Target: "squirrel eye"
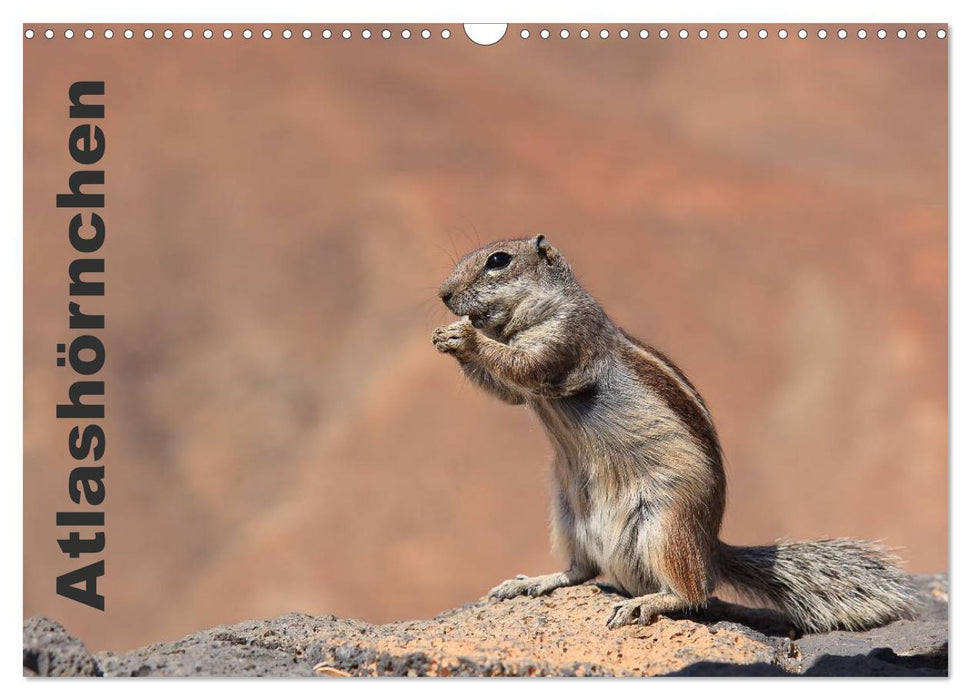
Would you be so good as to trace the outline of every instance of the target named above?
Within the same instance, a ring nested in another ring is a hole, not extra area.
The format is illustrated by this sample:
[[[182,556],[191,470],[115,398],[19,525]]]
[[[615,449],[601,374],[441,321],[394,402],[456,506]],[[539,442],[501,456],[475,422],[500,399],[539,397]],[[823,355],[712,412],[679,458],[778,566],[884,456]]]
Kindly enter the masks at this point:
[[[495,252],[487,260],[485,264],[485,269],[501,269],[506,267],[511,262],[512,256],[504,252]]]

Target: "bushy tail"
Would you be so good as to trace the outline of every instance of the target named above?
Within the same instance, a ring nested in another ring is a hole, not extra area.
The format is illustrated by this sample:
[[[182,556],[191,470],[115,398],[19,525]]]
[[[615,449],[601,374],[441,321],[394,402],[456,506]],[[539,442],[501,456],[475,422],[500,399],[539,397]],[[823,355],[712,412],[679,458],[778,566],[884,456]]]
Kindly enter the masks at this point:
[[[917,606],[915,591],[908,576],[899,566],[899,560],[884,547],[875,543],[842,538],[803,542],[781,541],[771,546],[741,547],[720,543],[720,570],[722,581],[744,596],[777,609],[804,632],[819,632],[837,629],[862,630],[886,624],[897,619],[912,617]]]

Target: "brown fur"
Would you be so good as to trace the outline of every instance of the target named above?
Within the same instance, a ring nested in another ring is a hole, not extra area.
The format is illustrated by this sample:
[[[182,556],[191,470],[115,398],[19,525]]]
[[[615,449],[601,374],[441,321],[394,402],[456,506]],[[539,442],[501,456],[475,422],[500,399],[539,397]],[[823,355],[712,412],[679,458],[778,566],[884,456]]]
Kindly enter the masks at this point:
[[[712,544],[705,535],[706,528],[700,527],[693,513],[687,508],[675,509],[666,522],[664,536],[659,546],[660,550],[662,576],[676,594],[691,606],[701,606],[706,602],[713,586],[709,563],[712,557]]]
[[[719,466],[721,462],[721,448],[707,408],[701,396],[677,366],[658,350],[643,344],[625,331],[621,330],[625,339],[629,341],[641,353],[632,352],[631,348],[623,346],[622,351],[628,354],[630,363],[637,371],[642,380],[671,407],[690,430],[695,439],[706,449]]]
[[[432,341],[440,351],[455,356],[469,380],[508,403],[528,405],[541,420],[554,447],[553,541],[570,565],[565,572],[504,582],[490,593],[500,599],[521,594],[537,595],[602,576],[636,599],[618,606],[607,624],[614,626],[652,619],[654,615],[704,605],[719,579],[776,606],[805,629],[861,628],[910,613],[914,602],[904,576],[876,545],[846,541],[788,544],[758,548],[729,547],[717,539],[725,506],[725,479],[719,440],[709,411],[698,391],[669,358],[619,329],[576,280],[568,263],[541,235],[533,238],[498,241],[466,255],[440,289],[443,302],[463,319],[435,330]],[[847,601],[856,601],[862,609],[855,611]]]

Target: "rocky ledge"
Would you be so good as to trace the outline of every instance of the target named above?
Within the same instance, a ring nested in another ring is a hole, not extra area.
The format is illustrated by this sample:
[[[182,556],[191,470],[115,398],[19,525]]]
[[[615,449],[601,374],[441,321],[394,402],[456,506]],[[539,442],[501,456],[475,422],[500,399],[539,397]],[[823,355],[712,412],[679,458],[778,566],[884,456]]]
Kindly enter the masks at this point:
[[[126,653],[92,653],[54,621],[36,616],[24,622],[23,663],[25,676],[647,676],[661,675],[716,676],[812,675],[821,676],[946,676],[948,672],[948,583],[945,575],[916,577],[925,604],[919,617],[862,633],[841,631],[797,637],[771,613],[714,600],[706,611],[610,631],[604,622],[619,596],[608,588],[594,585],[560,590],[545,598],[520,598],[499,603],[476,602],[441,614],[434,619],[374,625],[359,621],[292,613],[270,621],[249,621],[202,631],[173,642],[158,643]]]

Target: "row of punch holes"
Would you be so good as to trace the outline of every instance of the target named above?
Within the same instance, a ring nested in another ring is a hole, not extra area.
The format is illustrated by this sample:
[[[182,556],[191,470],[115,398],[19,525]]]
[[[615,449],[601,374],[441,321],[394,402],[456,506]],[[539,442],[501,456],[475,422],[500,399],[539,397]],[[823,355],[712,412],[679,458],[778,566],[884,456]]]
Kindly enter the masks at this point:
[[[340,30],[325,29],[320,33],[323,39],[339,38],[350,39],[355,35],[351,28]],[[153,39],[156,35],[154,29],[146,28],[140,34],[145,39]],[[297,35],[292,29],[280,30],[280,36],[285,39],[290,39]],[[371,29],[364,29],[359,32],[362,38],[369,39],[376,35]],[[134,39],[137,33],[131,29],[125,29],[121,35],[126,39]],[[250,29],[244,29],[239,34],[245,39],[251,39],[256,34]],[[385,29],[376,34],[387,40],[395,34],[389,29]],[[172,39],[176,33],[171,29],[165,29],[160,34],[165,39]],[[216,35],[212,29],[205,29],[200,34],[205,39],[211,39]],[[275,33],[269,28],[262,30],[261,34],[264,39],[272,39]],[[235,35],[233,30],[226,28],[221,33],[224,39],[232,39]],[[429,39],[433,36],[431,30],[424,29],[417,33],[423,39]],[[45,39],[55,39],[56,33],[51,28],[42,32]],[[311,39],[315,34],[309,29],[305,29],[298,33],[305,39]],[[412,30],[405,28],[400,31],[401,38],[408,39],[412,37]],[[110,28],[103,31],[104,39],[113,39],[116,33]],[[96,36],[94,30],[87,29],[82,32],[85,39],[92,39]],[[183,38],[190,39],[195,36],[193,30],[188,28],[182,31]],[[72,40],[75,36],[74,30],[66,29],[63,33],[64,38]],[[442,39],[449,39],[452,31],[446,28],[441,30],[440,35]],[[25,38],[32,39],[37,35],[33,29],[27,29],[24,34]]]
[[[337,38],[350,39],[355,35],[353,30],[346,28],[342,30],[323,29],[320,35],[323,39]],[[377,36],[390,40],[396,33],[389,29],[378,31],[366,28],[359,31],[360,38],[367,39]],[[704,40],[714,35],[723,40],[729,38],[733,32],[723,28],[714,33],[704,28],[696,31],[697,38]],[[691,34],[686,28],[675,33],[663,28],[657,32],[657,38],[666,39],[673,35],[683,40],[690,38]],[[548,39],[555,34],[545,27],[536,33],[540,39]],[[634,33],[625,28],[615,32],[620,39],[629,39]],[[286,40],[298,35],[292,29],[283,29],[279,34]],[[587,39],[594,35],[587,29],[580,29],[575,33],[580,39]],[[755,30],[755,36],[766,40],[771,34],[766,28]],[[794,34],[801,39],[806,39],[813,34],[803,27]],[[404,28],[398,33],[403,40],[413,37],[412,29]],[[850,31],[840,28],[833,33],[839,39],[848,38]],[[171,29],[163,29],[160,35],[165,39],[172,39],[176,33]],[[751,36],[746,28],[737,29],[737,37],[743,40]],[[430,39],[433,35],[431,30],[423,29],[416,33],[423,39]],[[830,35],[826,29],[820,28],[815,33],[816,38],[825,39]],[[121,34],[127,39],[132,39],[137,35],[133,29],[125,29]],[[205,39],[211,39],[216,35],[212,29],[205,29],[200,34]],[[651,36],[649,29],[641,29],[635,33],[643,40]],[[557,33],[561,39],[571,38],[571,30],[564,28]],[[311,39],[315,34],[309,29],[304,29],[298,33],[305,39]],[[788,39],[789,31],[783,28],[774,33],[780,39]],[[245,29],[239,34],[245,39],[250,39],[256,34],[250,29]],[[868,31],[860,27],[855,33],[860,40],[868,37]],[[146,39],[154,39],[155,31],[147,28],[141,34]],[[885,39],[890,33],[882,28],[875,32],[876,38]],[[86,29],[82,33],[83,38],[90,39],[96,37],[93,29]],[[611,38],[610,30],[602,29],[596,34],[602,39]],[[914,34],[919,40],[928,37],[926,29],[919,29]],[[274,35],[273,31],[267,28],[260,33],[264,39],[271,39]],[[908,37],[908,31],[902,28],[897,30],[896,35],[900,40]],[[52,28],[43,32],[44,38],[53,39],[57,35]],[[532,35],[529,29],[520,30],[520,39],[529,39]],[[24,33],[25,38],[32,39],[37,35],[33,29],[27,28]],[[445,28],[440,31],[441,39],[451,38],[451,30]],[[76,35],[73,29],[66,29],[63,33],[64,38],[71,39]],[[190,28],[182,31],[183,38],[190,39],[195,35]],[[230,28],[222,31],[223,38],[230,39],[235,35]],[[103,35],[106,40],[115,36],[113,29],[105,29]],[[940,29],[935,33],[940,40],[947,36],[946,29]]]

